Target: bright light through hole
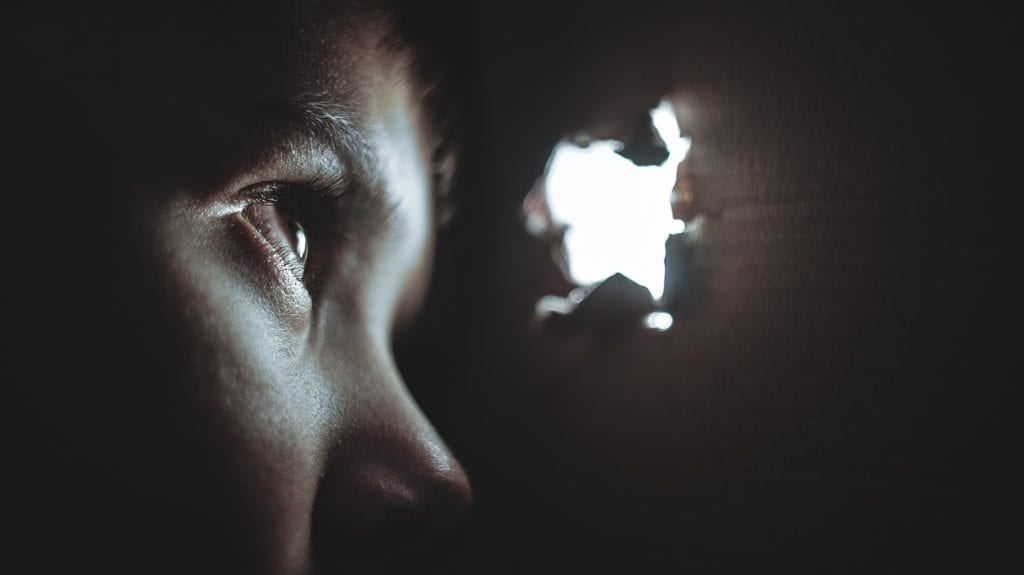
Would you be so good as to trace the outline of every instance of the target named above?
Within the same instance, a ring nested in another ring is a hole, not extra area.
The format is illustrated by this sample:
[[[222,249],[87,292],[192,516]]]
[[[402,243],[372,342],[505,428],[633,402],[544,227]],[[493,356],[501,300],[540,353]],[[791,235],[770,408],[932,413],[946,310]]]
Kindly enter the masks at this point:
[[[644,326],[657,331],[667,331],[673,324],[673,317],[670,313],[657,311],[649,314],[644,318]]]
[[[659,166],[639,166],[617,153],[624,145],[615,140],[596,140],[584,148],[567,141],[560,142],[553,151],[547,167],[544,182],[552,223],[565,226],[564,245],[570,279],[580,285],[596,284],[618,272],[649,289],[654,299],[659,299],[663,293],[665,272],[665,243],[669,235],[685,231],[685,222],[672,219],[671,194],[676,181],[678,165],[684,160],[690,147],[690,139],[681,135],[674,109],[668,101],[663,101],[649,113],[653,125],[667,146],[669,158]]]

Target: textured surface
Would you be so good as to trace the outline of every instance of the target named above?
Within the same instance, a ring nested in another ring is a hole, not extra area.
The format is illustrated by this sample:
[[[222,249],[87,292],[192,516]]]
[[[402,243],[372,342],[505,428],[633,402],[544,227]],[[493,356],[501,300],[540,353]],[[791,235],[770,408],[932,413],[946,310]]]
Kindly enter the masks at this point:
[[[470,156],[481,163],[467,207],[480,209],[476,231],[489,236],[493,247],[464,248],[448,272],[485,269],[489,281],[450,288],[467,316],[473,360],[459,367],[445,366],[455,391],[421,391],[475,481],[478,504],[475,561],[497,572],[748,572],[765,568],[833,572],[918,571],[926,566],[1004,566],[1015,553],[993,523],[1007,511],[1000,465],[1005,421],[1000,408],[1009,340],[996,335],[1007,300],[999,263],[1008,257],[1002,139],[997,125],[1007,46],[987,15],[797,6],[781,8],[675,7],[661,14],[642,1],[625,8],[526,6],[483,9],[478,44],[481,149]],[[694,140],[690,168],[701,207],[709,216],[699,253],[697,301],[666,335],[634,332],[612,337],[542,337],[530,328],[531,305],[544,293],[565,294],[569,289],[514,216],[557,137],[581,127],[612,133],[632,120],[631,111],[665,93],[671,93]]]

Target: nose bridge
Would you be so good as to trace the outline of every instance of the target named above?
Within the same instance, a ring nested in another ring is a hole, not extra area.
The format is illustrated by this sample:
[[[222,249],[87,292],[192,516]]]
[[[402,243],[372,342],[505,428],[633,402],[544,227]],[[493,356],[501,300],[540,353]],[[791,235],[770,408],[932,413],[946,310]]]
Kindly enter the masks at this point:
[[[436,488],[438,484],[466,481],[463,470],[443,440],[412,398],[394,367],[387,363],[387,367],[376,368],[365,374],[367,379],[359,384],[359,397],[353,397],[344,413],[347,420],[340,423],[342,431],[336,440],[335,449],[336,463],[346,468],[359,469],[360,474],[371,475],[381,487],[390,489],[396,497],[418,498],[424,495],[423,491]]]
[[[472,496],[467,477],[457,461],[408,393],[389,355],[377,352],[364,355],[375,359],[337,383],[342,407],[314,505],[314,543],[319,561],[330,564],[345,564],[367,561],[440,538],[459,527],[468,514]]]
[[[371,342],[359,347],[363,348],[346,356],[366,358],[358,370],[348,372],[336,382],[340,403],[338,433],[332,446],[338,454],[351,453],[348,457],[342,455],[340,459],[388,462],[389,467],[406,468],[410,471],[446,473],[461,472],[461,468],[433,426],[412,397],[403,381],[389,349]]]

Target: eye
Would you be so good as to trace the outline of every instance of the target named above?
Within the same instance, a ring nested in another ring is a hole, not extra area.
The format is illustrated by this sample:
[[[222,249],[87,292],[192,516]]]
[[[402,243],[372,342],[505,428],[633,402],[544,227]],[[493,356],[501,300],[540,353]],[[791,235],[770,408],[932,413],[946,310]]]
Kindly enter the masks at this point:
[[[308,258],[309,244],[307,233],[299,221],[283,212],[277,203],[254,203],[243,209],[241,213],[265,239],[278,264],[283,265],[301,281],[305,274],[305,265]]]
[[[289,219],[288,221],[291,227],[292,234],[294,239],[295,250],[296,254],[304,265],[307,259],[308,249],[307,236],[305,230],[297,220]]]

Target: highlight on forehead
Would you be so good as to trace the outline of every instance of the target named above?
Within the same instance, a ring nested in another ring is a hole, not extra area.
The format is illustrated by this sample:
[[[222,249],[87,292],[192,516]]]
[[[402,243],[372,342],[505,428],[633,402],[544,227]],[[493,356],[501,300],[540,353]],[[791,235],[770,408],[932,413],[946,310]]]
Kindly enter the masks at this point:
[[[41,44],[37,35],[14,38],[32,49],[21,52],[36,55],[45,68],[59,68],[68,72],[47,77],[45,95],[73,94],[80,107],[102,113],[61,116],[60,123],[77,122],[85,124],[81,130],[112,130],[110,123],[87,125],[91,121],[113,116],[133,116],[130,129],[142,136],[149,130],[172,130],[181,127],[161,125],[163,116],[153,111],[166,108],[176,111],[239,97],[258,101],[334,93],[338,102],[352,101],[335,92],[360,81],[354,76],[369,58],[394,67],[393,77],[408,84],[414,102],[422,111],[417,114],[432,169],[435,194],[443,207],[454,172],[455,144],[454,110],[445,87],[445,65],[433,48],[438,31],[431,24],[439,18],[436,5],[408,0],[281,0],[210,2],[187,0],[171,3],[144,3],[147,8],[117,0],[85,8],[65,2],[33,4],[28,22],[44,22],[60,42]],[[339,82],[330,82],[331,67],[324,67],[328,39],[356,66],[333,66]],[[67,105],[54,97],[54,106]]]
[[[354,58],[365,57],[383,58],[398,73],[395,78],[409,85],[416,103],[422,108],[422,113],[418,114],[431,167],[434,192],[440,220],[445,221],[451,213],[451,192],[456,168],[457,146],[455,108],[445,83],[447,64],[435,48],[437,30],[424,19],[424,13],[436,13],[436,8],[414,0],[288,0],[292,8],[299,12],[300,21],[306,22],[306,32],[320,38],[306,37],[306,42],[319,43],[329,36],[344,43],[346,49]]]

